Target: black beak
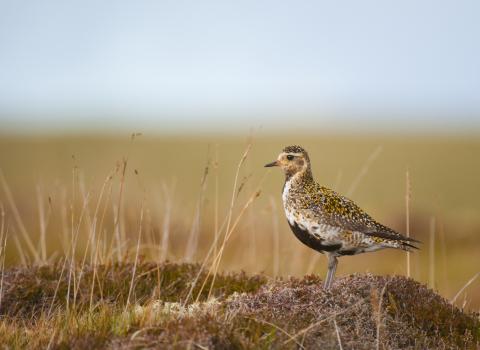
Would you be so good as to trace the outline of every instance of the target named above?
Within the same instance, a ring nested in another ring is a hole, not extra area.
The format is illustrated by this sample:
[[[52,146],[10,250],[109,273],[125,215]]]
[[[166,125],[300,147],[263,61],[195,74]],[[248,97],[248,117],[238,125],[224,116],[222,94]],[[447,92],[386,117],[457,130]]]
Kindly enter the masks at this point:
[[[269,163],[264,166],[265,167],[271,167],[278,166],[278,161],[274,161],[274,162]]]

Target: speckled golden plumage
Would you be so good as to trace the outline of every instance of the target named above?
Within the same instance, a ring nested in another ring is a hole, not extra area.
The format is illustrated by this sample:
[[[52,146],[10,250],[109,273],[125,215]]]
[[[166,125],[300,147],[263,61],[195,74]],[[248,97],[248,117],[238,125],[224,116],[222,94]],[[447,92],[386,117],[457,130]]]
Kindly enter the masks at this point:
[[[381,224],[376,221],[351,200],[315,182],[312,174],[309,155],[301,146],[287,146],[282,152],[276,161],[265,166],[280,166],[284,172],[286,177],[282,197],[285,211],[289,224],[297,238],[311,248],[323,253],[327,253],[329,257],[329,273],[327,276],[326,285],[327,289],[332,282],[337,262],[336,257],[344,255],[350,255],[387,248],[394,248],[408,250],[415,248],[411,243],[415,241]]]

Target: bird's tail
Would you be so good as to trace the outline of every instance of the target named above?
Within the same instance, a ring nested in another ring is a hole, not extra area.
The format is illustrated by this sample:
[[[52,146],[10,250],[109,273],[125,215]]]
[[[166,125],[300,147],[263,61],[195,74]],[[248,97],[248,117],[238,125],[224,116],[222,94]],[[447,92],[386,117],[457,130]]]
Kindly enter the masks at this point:
[[[408,242],[404,241],[400,241],[400,246],[399,248],[406,251],[411,252],[419,249],[418,247]],[[415,240],[416,243],[422,243],[419,241]],[[409,241],[412,242],[414,241]]]
[[[400,240],[386,240],[383,245],[386,247],[391,248],[400,249],[408,252],[412,252],[419,249],[418,247],[412,244],[413,242],[409,240],[410,241]],[[419,241],[415,241],[415,242],[420,243]]]

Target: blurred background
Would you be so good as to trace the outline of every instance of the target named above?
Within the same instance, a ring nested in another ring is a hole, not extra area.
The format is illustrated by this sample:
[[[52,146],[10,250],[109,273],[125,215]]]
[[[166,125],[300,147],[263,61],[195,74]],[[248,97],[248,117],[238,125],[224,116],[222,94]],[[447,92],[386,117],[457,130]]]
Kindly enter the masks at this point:
[[[141,259],[208,262],[217,261],[222,270],[243,270],[281,276],[326,273],[326,259],[297,242],[285,221],[280,195],[284,178],[279,171],[263,169],[288,144],[300,144],[309,151],[317,181],[350,197],[380,221],[423,242],[420,251],[411,255],[410,276],[436,289],[458,305],[477,310],[480,306],[480,220],[480,30],[478,1],[346,1],[331,3],[315,1],[280,2],[276,1],[101,1],[0,1],[0,181],[1,237],[7,238],[2,252],[7,266],[60,261],[65,257],[95,264],[133,258],[138,244]],[[384,251],[343,258],[338,273],[408,274],[405,252]],[[220,248],[227,236],[224,253]]]

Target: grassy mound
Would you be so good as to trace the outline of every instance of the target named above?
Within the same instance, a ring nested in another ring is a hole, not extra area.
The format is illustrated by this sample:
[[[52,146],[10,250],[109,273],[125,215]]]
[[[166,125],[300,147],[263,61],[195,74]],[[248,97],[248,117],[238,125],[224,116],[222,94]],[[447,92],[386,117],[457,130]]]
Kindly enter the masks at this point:
[[[414,281],[401,276],[389,277],[366,275],[354,275],[338,279],[331,290],[324,292],[321,280],[315,276],[307,276],[302,279],[270,280],[261,275],[249,276],[242,273],[218,275],[212,290],[212,297],[207,299],[209,287],[198,293],[206,275],[201,273],[191,297],[187,299],[200,267],[194,264],[164,264],[142,263],[137,266],[132,285],[133,265],[127,264],[89,267],[69,273],[59,265],[6,271],[3,283],[4,292],[0,307],[0,342],[10,347],[29,348],[111,348],[115,349],[208,347],[217,349],[272,348],[339,348],[340,343],[344,349],[399,348],[472,348],[480,345],[480,322],[478,316],[458,309],[433,291]]]
[[[135,274],[133,264],[124,264],[102,265],[94,267],[88,265],[82,269],[76,269],[70,274],[68,268],[60,264],[49,266],[33,267],[28,269],[22,268],[7,270],[4,277],[4,290],[2,302],[0,306],[0,315],[15,316],[25,318],[35,317],[52,308],[59,309],[65,308],[67,304],[74,306],[76,312],[83,311],[88,307],[99,304],[126,305],[132,282],[132,276],[135,275],[130,298],[130,302],[142,304],[152,299],[160,299],[166,302],[183,302],[189,293],[192,285],[200,270],[200,266],[196,264],[177,264],[168,262],[163,264],[147,263],[138,264],[135,268]],[[212,289],[212,297],[227,296],[235,292],[253,292],[268,281],[265,276],[248,276],[243,273],[218,275]],[[206,272],[201,272],[198,279],[199,283],[194,284],[191,294],[196,298],[206,277]],[[209,288],[204,288],[198,298],[201,302],[208,297]],[[210,276],[208,283],[212,280]]]

